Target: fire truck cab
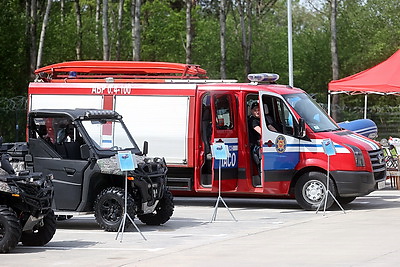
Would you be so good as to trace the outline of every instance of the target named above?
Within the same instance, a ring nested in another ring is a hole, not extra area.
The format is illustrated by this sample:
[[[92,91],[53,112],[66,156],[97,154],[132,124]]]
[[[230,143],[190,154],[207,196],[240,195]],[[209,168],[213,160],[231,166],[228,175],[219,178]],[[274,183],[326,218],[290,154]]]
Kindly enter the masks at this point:
[[[329,138],[333,143],[336,153],[329,160],[330,190],[339,202],[345,204],[384,186],[386,174],[384,158],[380,146],[374,141],[339,127],[313,99],[303,90],[275,83],[279,75],[271,74],[249,74],[249,83],[238,83],[234,80],[211,80],[206,77],[206,71],[197,65],[158,62],[96,61],[77,61],[55,64],[36,70],[37,79],[29,85],[29,108],[98,108],[114,110],[124,115],[125,123],[138,143],[149,141],[149,156],[164,156],[168,166],[168,186],[175,195],[212,195],[218,193],[219,171],[221,166],[221,190],[225,196],[295,198],[301,207],[307,210],[315,210],[325,197],[328,165],[328,156],[324,152],[322,141]],[[249,123],[253,103],[259,106],[261,133],[256,151],[261,155],[258,165],[251,149]],[[215,160],[211,152],[211,144],[221,141],[228,145],[228,160]],[[327,207],[333,205],[333,199],[328,198]],[[268,127],[272,122],[274,127]]]

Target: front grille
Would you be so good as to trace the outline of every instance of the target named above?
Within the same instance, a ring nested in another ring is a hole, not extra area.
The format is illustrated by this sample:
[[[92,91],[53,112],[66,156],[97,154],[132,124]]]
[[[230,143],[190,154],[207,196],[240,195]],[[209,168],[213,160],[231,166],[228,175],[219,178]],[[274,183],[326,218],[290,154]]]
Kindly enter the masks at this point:
[[[138,164],[137,168],[133,171],[131,171],[131,175],[136,176],[134,177],[153,178],[163,178],[165,177],[167,172],[167,168],[165,160],[160,158],[146,158],[143,162],[139,163]]]
[[[380,180],[385,179],[386,173],[386,163],[385,163],[383,151],[380,149],[378,150],[373,150],[368,152],[371,161],[372,167],[374,174],[375,180]]]

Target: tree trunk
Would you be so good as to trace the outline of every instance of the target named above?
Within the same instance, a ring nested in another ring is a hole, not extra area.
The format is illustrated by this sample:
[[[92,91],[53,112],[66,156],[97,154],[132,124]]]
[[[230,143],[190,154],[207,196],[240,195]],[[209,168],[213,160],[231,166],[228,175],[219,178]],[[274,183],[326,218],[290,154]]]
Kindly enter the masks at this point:
[[[109,45],[108,26],[108,0],[103,0],[103,42],[103,60],[110,60],[110,50]]]
[[[38,68],[41,66],[43,51],[45,36],[46,30],[48,23],[50,12],[52,1],[53,0],[47,0],[47,5],[43,20],[42,26],[39,43],[38,52],[37,57],[36,68]]]
[[[243,1],[243,3],[242,0],[239,1],[238,2],[238,9],[240,18],[241,38],[241,45],[243,53],[245,78],[246,76],[247,78],[247,74],[250,73],[251,67],[251,60],[250,56],[251,48],[252,29],[251,24],[251,4],[250,0]],[[246,25],[246,20],[247,22],[247,28]]]
[[[116,60],[120,60],[121,46],[121,36],[122,22],[123,14],[124,0],[120,0],[119,2],[118,13],[117,32],[116,51]]]
[[[30,63],[31,57],[30,58],[31,50],[30,52],[31,46],[31,38],[30,34],[31,26],[31,18],[30,20],[31,14],[31,0],[26,0],[25,3],[25,15],[26,19],[25,32],[25,53],[29,59],[26,66],[27,76],[29,80],[35,79],[34,78],[34,76],[31,70],[31,61]]]
[[[96,0],[96,4],[95,27],[95,34],[96,50],[98,53],[99,55],[100,53],[100,37],[99,28],[100,24],[101,8],[101,0]]]
[[[60,0],[60,9],[61,15],[60,17],[61,25],[64,25],[65,13],[65,0]]]
[[[186,0],[186,45],[185,49],[186,53],[186,64],[191,64],[192,62],[192,41],[193,27],[191,15],[192,5],[192,0]]]
[[[31,0],[30,9],[29,36],[30,34],[30,72],[31,78],[34,78],[34,72],[36,68],[37,56],[36,34],[37,26],[37,1],[35,0]]]
[[[141,0],[132,0],[131,11],[131,15],[132,19],[131,23],[132,27],[132,43],[133,47],[132,52],[133,53],[132,57],[134,61],[139,61],[140,59],[140,50],[141,46],[140,33],[140,18],[141,4]]]
[[[337,11],[337,0],[331,0],[331,47],[332,69],[332,79],[335,80],[339,79],[339,61],[338,57],[337,40],[337,29],[336,25]],[[335,95],[332,95],[331,110],[332,110],[331,114],[333,119],[336,121],[339,119],[338,116],[338,112],[337,107],[339,103],[339,97],[336,93]]]
[[[226,40],[225,38],[226,34],[226,17],[227,11],[226,4],[227,6],[226,0],[220,0],[220,48],[221,54],[220,71],[220,75],[221,79],[226,79]]]
[[[80,4],[79,0],[75,0],[75,4],[76,22],[77,37],[76,44],[76,58],[77,60],[81,60],[82,58],[82,24],[81,11]]]

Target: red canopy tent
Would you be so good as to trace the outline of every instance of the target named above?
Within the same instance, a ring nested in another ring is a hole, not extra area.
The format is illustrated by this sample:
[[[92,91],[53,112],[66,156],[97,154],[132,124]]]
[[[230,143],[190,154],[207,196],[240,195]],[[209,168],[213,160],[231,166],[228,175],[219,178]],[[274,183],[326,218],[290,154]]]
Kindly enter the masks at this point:
[[[328,85],[328,110],[330,113],[330,95],[334,94],[343,93],[354,95],[355,94],[365,94],[364,118],[366,118],[367,98],[367,94],[400,95],[400,49],[390,57],[390,58],[371,68],[345,78],[338,80],[331,81]]]

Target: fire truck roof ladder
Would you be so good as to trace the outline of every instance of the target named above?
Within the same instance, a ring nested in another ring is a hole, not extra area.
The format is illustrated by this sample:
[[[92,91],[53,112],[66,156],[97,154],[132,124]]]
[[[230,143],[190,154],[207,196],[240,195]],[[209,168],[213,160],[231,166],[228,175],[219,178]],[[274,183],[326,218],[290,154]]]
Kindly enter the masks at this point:
[[[190,79],[196,79],[203,78],[207,79],[205,70],[198,65],[176,63],[160,62],[128,61],[72,61],[55,64],[40,68],[35,71],[38,80],[46,82],[99,82],[100,79],[107,82],[166,82],[166,79]]]

